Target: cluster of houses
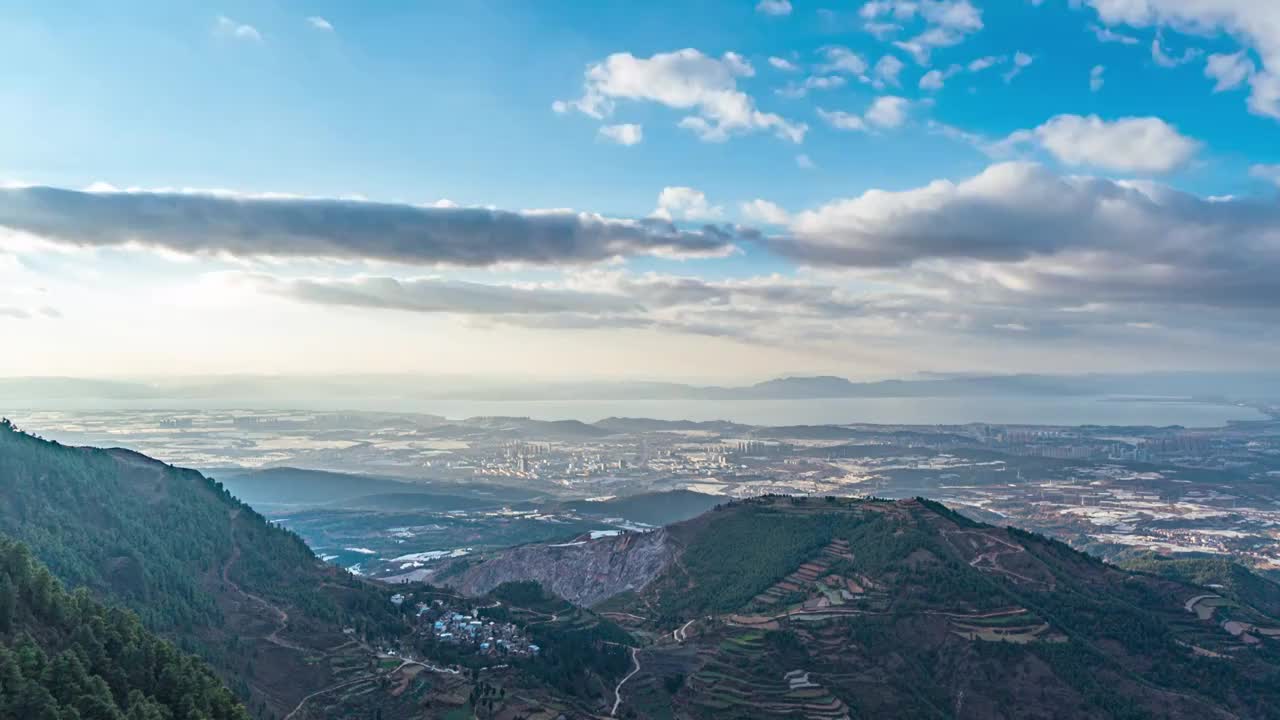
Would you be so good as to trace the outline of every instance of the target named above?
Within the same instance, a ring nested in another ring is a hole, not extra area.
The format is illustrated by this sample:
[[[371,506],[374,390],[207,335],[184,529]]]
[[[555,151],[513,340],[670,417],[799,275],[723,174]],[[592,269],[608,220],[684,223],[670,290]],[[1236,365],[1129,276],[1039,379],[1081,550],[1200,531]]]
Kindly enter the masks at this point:
[[[482,619],[475,610],[456,609],[444,600],[435,599],[428,603],[419,603],[416,608],[421,632],[441,642],[464,646],[479,654],[493,656],[526,656],[539,654],[540,646],[530,642],[525,634],[515,624]],[[394,596],[391,601],[401,604],[406,600],[403,596]]]

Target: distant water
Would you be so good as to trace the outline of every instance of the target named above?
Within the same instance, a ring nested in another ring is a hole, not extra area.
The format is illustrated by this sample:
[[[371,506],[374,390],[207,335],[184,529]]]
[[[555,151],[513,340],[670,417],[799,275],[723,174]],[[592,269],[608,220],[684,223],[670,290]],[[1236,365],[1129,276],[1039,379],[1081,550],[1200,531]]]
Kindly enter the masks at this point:
[[[458,418],[486,415],[525,416],[543,420],[571,419],[592,422],[611,416],[638,417],[668,420],[724,420],[755,425],[789,425],[867,423],[886,424],[962,424],[969,423],[1065,425],[1135,425],[1203,427],[1219,427],[1231,420],[1263,420],[1267,417],[1252,408],[1192,402],[1127,400],[1101,397],[926,397],[918,398],[851,398],[804,400],[751,400],[729,401],[672,400],[478,401],[422,401],[417,411]]]

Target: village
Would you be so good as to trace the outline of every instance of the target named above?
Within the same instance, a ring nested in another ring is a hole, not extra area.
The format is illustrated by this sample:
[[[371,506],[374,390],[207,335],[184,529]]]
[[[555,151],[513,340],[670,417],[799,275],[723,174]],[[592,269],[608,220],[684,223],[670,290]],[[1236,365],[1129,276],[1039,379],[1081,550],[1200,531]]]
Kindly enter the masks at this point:
[[[438,597],[426,597],[431,591],[424,591],[422,600],[416,601],[417,634],[429,642],[455,646],[466,654],[494,658],[538,656],[542,648],[530,641],[526,634],[514,623],[485,619],[481,610],[496,608],[498,604],[476,608],[454,596]],[[393,605],[402,606],[417,596],[398,593],[390,598]]]

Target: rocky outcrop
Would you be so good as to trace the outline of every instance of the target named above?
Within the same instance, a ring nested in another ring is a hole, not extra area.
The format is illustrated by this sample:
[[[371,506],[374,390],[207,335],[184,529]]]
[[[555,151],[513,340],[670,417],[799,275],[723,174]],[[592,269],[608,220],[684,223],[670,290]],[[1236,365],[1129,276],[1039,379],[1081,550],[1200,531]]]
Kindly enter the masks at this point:
[[[646,533],[630,533],[594,540],[554,545],[529,545],[508,549],[439,581],[468,595],[483,595],[504,582],[534,580],[553,593],[577,605],[590,606],[623,592],[641,589],[666,569],[675,558],[676,549],[665,528]]]

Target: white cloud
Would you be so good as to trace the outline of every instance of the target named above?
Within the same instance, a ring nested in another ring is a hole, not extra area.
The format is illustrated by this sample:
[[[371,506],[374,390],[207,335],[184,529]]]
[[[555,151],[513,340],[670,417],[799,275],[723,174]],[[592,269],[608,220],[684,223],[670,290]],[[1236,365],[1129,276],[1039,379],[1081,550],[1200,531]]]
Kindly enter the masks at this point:
[[[854,130],[859,131],[867,129],[866,123],[861,115],[851,113],[844,111],[828,111],[822,108],[817,108],[818,115],[832,127],[841,130]]]
[[[681,186],[670,186],[664,188],[659,194],[656,208],[651,215],[668,221],[677,220],[710,220],[723,216],[723,207],[710,205],[704,192],[689,187]]]
[[[868,21],[863,24],[863,30],[880,40],[883,41],[895,34],[903,29],[901,25],[894,23]]]
[[[920,89],[929,90],[939,90],[943,88],[945,84],[946,77],[942,71],[934,69],[927,72],[922,76],[918,84]]]
[[[800,83],[793,82],[775,91],[780,95],[789,98],[797,98],[804,97],[810,90],[829,90],[843,87],[847,82],[843,76],[837,75],[815,75],[807,78]]]
[[[963,36],[945,28],[931,28],[908,40],[895,41],[894,45],[910,55],[917,64],[924,66],[930,65],[932,52],[936,48],[953,46],[958,44],[963,40]]]
[[[905,65],[897,57],[890,55],[884,55],[875,65],[872,72],[872,85],[878,89],[891,85],[896,87],[900,86],[899,76]]]
[[[979,72],[1005,62],[1007,58],[1003,56],[985,56],[976,59],[970,62],[966,68],[971,72]]]
[[[864,4],[859,12],[869,26],[875,25],[878,35],[897,29],[898,23],[921,19],[924,23],[924,30],[909,39],[895,42],[895,46],[910,54],[919,65],[929,65],[933,49],[959,45],[967,35],[981,30],[983,26],[981,11],[968,0],[875,0]],[[881,20],[893,18],[896,23],[886,23]]]
[[[1250,169],[1250,175],[1255,178],[1269,182],[1274,184],[1280,187],[1280,164],[1255,164]]]
[[[1116,32],[1109,28],[1095,24],[1089,27],[1099,41],[1105,43],[1116,43],[1128,45],[1135,45],[1139,43],[1138,38]]]
[[[800,69],[796,63],[781,57],[773,56],[768,58],[769,64],[776,69],[788,72],[794,72]]]
[[[865,115],[866,120],[873,125],[885,128],[895,128],[901,126],[906,120],[911,102],[905,98],[893,96],[883,96],[876,99]]]
[[[1166,53],[1162,45],[1161,37],[1159,32],[1152,42],[1151,51],[1153,61],[1159,66],[1167,68],[1174,68],[1191,62],[1202,55],[1203,51],[1197,48],[1188,48],[1179,56],[1173,56]]]
[[[897,192],[874,190],[793,215],[790,236],[768,236],[768,247],[813,267],[908,268],[939,291],[966,289],[972,299],[1004,297],[1020,308],[1078,306],[1083,298],[1106,305],[1163,306],[1174,320],[1188,307],[1232,309],[1222,319],[1233,321],[1254,310],[1274,324],[1280,301],[1280,285],[1273,280],[1280,269],[1280,248],[1274,241],[1280,231],[1280,207],[1273,202],[1202,198],[1151,182],[1117,181],[1093,177],[1059,176],[1033,163],[1004,163],[957,183],[941,179],[919,188]]]
[[[215,22],[214,32],[219,36],[254,42],[262,42],[262,37],[259,31],[251,25],[239,23],[225,16],[219,16]]]
[[[1215,93],[1235,89],[1253,76],[1256,71],[1256,66],[1245,50],[1232,54],[1214,54],[1209,56],[1206,62],[1205,75],[1217,81],[1213,90]]]
[[[742,203],[741,210],[744,217],[751,221],[765,224],[778,225],[786,224],[789,219],[789,215],[785,209],[773,202],[762,199],[756,199]]]
[[[754,68],[737,53],[726,53],[719,58],[708,57],[693,48],[656,54],[649,58],[640,58],[627,53],[615,53],[601,62],[590,65],[585,74],[584,91],[581,98],[571,101],[557,101],[552,108],[561,113],[574,109],[595,118],[609,117],[618,100],[655,102],[672,108],[693,111],[678,122],[679,126],[694,132],[704,141],[721,142],[736,134],[765,130],[794,143],[802,143],[807,126],[758,109],[753,98],[738,88],[737,78],[754,76]]]
[[[558,286],[485,284],[434,277],[398,278],[361,276],[351,279],[284,279],[261,274],[236,273],[222,278],[232,284],[246,284],[260,291],[314,304],[428,313],[447,313],[465,315],[536,315],[570,313],[623,313],[639,309],[636,301],[618,293],[585,291]]]
[[[756,11],[763,14],[778,16],[782,16],[789,15],[793,9],[790,0],[760,0],[756,6]]]
[[[1009,83],[1020,74],[1027,67],[1033,64],[1034,60],[1033,56],[1018,50],[1013,57],[1013,67],[1001,77],[1005,83]]]
[[[326,18],[318,16],[311,16],[306,19],[307,24],[314,29],[328,32],[332,32],[335,28],[333,26]]]
[[[870,0],[860,8],[859,13],[864,19],[872,19],[884,16],[892,17],[899,21],[906,21],[912,19],[918,9],[913,2],[903,2],[896,0]]]
[[[598,131],[601,138],[621,145],[628,146],[639,144],[643,139],[643,130],[641,124],[618,124],[602,126]]]
[[[1261,68],[1247,75],[1252,90],[1248,103],[1249,110],[1256,114],[1280,119],[1280,4],[1269,0],[1082,0],[1095,10],[1102,23],[1109,26],[1152,27],[1205,36],[1224,33],[1238,41],[1242,47],[1256,52],[1261,60]]]
[[[1091,92],[1098,92],[1105,85],[1105,77],[1104,79],[1105,67],[1102,65],[1096,65],[1091,70],[1089,76],[1089,85]]]
[[[859,14],[865,19],[890,18],[899,22],[905,22],[918,18],[929,24],[969,32],[980,30],[983,26],[980,11],[967,0],[871,0],[860,7]]]
[[[818,67],[820,71],[826,73],[841,72],[860,77],[864,75],[868,69],[868,64],[862,56],[843,46],[827,46],[820,51],[826,60],[825,64]]]
[[[999,142],[993,142],[984,136],[966,131],[959,128],[932,120],[928,120],[927,127],[930,133],[943,136],[972,146],[984,154],[994,157],[1007,155],[1012,140],[1006,140]],[[1018,133],[1013,134],[1021,139],[1023,136]]]
[[[869,330],[891,331],[894,320],[927,312],[889,295],[859,297],[841,287],[777,275],[715,280],[653,273],[635,274],[618,271],[571,272],[554,281],[537,283],[479,283],[435,277],[400,278],[362,275],[352,278],[289,278],[257,273],[221,273],[209,276],[212,282],[231,288],[243,288],[305,304],[371,310],[453,315],[493,324],[544,330],[610,330],[640,328],[687,334],[729,338],[754,344],[803,344],[855,335],[864,338]]]
[[[860,115],[843,111],[829,111],[822,108],[817,109],[818,115],[832,127],[839,130],[866,131],[875,127],[888,129],[897,128],[904,124],[907,118],[911,102],[905,98],[894,96],[882,96],[874,100],[866,112]]]
[[[795,161],[798,167],[802,169],[813,169],[817,166],[807,154],[799,154],[795,157]]]
[[[1086,166],[1125,172],[1152,173],[1166,173],[1185,165],[1199,149],[1200,143],[1179,133],[1177,129],[1157,117],[1129,117],[1107,122],[1098,116],[1058,115],[1033,130],[1014,133],[1004,143],[1012,146],[1033,140],[1060,161],[1072,166]]]
[[[924,74],[919,82],[919,87],[924,90],[928,90],[932,91],[941,90],[944,86],[946,81],[963,70],[962,66],[958,65],[953,65],[944,71],[935,69],[929,71]]]

